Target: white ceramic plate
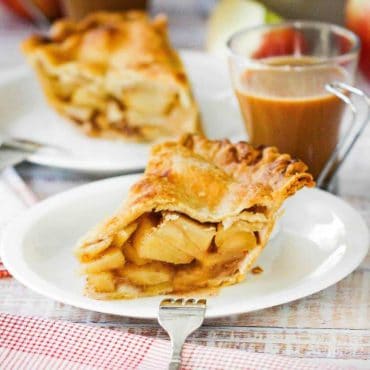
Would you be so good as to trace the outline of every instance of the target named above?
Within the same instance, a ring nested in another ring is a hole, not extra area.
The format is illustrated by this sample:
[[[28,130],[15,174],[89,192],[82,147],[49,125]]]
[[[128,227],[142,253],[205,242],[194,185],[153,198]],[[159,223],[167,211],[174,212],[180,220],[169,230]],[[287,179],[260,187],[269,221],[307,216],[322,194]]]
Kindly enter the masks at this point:
[[[207,318],[241,313],[273,306],[291,301],[319,291],[339,281],[353,271],[362,261],[368,250],[368,230],[361,216],[343,201],[325,192],[315,189],[304,189],[286,202],[284,214],[280,222],[280,231],[266,247],[257,263],[265,271],[259,275],[248,275],[244,282],[234,286],[223,288],[218,295],[208,299]],[[103,218],[111,214],[121,203],[132,183],[137,179],[137,174],[95,182],[58,195],[40,203],[25,213],[23,217],[7,228],[2,239],[2,257],[5,265],[16,279],[35,291],[58,301],[78,307],[111,314],[145,318],[155,318],[161,297],[144,298],[132,300],[110,301],[93,300],[83,296],[83,279],[76,273],[78,266],[72,254],[74,244],[79,237]]]
[[[106,173],[134,171],[145,167],[150,145],[107,140],[86,137],[69,122],[54,112],[45,101],[41,88],[32,71],[25,69],[21,69],[0,81],[0,136],[10,136],[31,139],[54,145],[66,149],[63,153],[44,151],[30,157],[30,161],[39,164],[87,172]],[[196,99],[200,106],[205,132],[209,138],[218,139],[227,137],[233,140],[245,139],[245,134],[239,111],[230,86],[226,60],[221,61],[204,53],[187,51],[181,53],[187,71],[191,81]]]

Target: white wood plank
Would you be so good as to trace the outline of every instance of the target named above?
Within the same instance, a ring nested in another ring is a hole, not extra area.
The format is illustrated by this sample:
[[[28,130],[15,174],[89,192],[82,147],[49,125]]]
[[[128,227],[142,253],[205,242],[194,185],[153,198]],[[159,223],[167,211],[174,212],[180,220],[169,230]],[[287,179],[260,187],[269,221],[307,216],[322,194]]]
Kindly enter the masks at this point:
[[[364,329],[370,330],[370,270],[360,269],[332,287],[306,298],[287,304],[260,311],[253,312],[246,314],[207,320],[207,325],[212,326],[216,325],[237,326],[271,327],[308,328]],[[34,293],[12,279],[0,279],[0,311],[15,314],[47,317],[54,319],[63,319],[78,322],[117,323],[121,325],[129,325],[142,323],[142,320],[117,317],[74,308],[68,305],[58,303]]]
[[[258,328],[212,327],[214,328],[203,327],[190,336],[188,341],[195,344],[204,345],[222,348],[233,348],[252,352],[284,355],[294,357],[299,357],[327,359],[347,359],[366,360],[370,358],[370,330],[319,329]],[[133,326],[129,328],[124,326],[104,326],[117,330],[135,334],[159,338],[168,339],[167,335],[162,329],[157,326],[142,327],[140,326]]]

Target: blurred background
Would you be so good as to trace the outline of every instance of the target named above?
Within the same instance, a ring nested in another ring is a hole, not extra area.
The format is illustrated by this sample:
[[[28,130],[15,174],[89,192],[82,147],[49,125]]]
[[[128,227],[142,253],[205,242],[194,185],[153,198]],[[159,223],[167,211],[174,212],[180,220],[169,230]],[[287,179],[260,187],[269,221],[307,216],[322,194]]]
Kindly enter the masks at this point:
[[[78,19],[88,12],[98,9],[117,10],[131,8],[147,9],[151,14],[166,13],[169,20],[169,32],[172,43],[177,48],[187,48],[207,51],[222,55],[224,42],[230,34],[241,28],[266,23],[273,23],[285,19],[307,19],[331,22],[346,25],[359,35],[362,41],[361,72],[357,77],[357,85],[370,92],[370,0],[262,0],[258,1],[246,0],[154,0],[150,1],[144,0],[0,0],[0,76],[11,74],[13,70],[24,66],[24,59],[19,50],[19,42],[32,32],[45,32],[52,21],[62,16],[67,15]],[[356,161],[355,157],[361,157],[370,147],[369,127],[346,162],[340,174],[342,191],[347,194],[362,194],[368,197],[367,180],[368,166],[362,161]],[[25,166],[24,176],[28,176],[28,167]]]
[[[346,25],[358,34],[362,38],[363,52],[367,56],[362,58],[362,64],[370,79],[370,0],[220,0],[88,0],[0,0],[0,43],[2,50],[0,57],[0,70],[21,64],[23,59],[19,52],[17,45],[27,34],[40,30],[46,31],[49,25],[58,18],[67,16],[78,19],[95,10],[122,10],[134,8],[146,10],[153,14],[164,13],[168,15],[171,41],[178,48],[205,49],[212,52],[219,52],[220,47],[230,34],[241,28],[266,23],[273,23],[285,19],[302,19],[317,20]]]
[[[23,62],[18,50],[14,45],[27,34],[35,30],[39,27],[46,27],[48,22],[66,14],[78,18],[90,11],[103,8],[117,10],[135,7],[148,9],[153,14],[163,12],[167,14],[169,18],[171,39],[176,47],[185,48],[201,49],[206,46],[207,32],[207,20],[218,4],[223,3],[223,10],[227,8],[224,18],[229,20],[230,30],[234,23],[241,23],[240,16],[250,12],[247,7],[240,9],[243,5],[252,2],[247,0],[188,0],[184,1],[176,0],[88,0],[0,0],[0,43],[3,51],[0,57],[0,68]],[[262,0],[258,2],[266,6],[269,10],[285,18],[312,19],[321,20],[343,24],[345,17],[345,0]],[[259,17],[251,17],[247,15],[243,24],[254,23],[264,23]]]

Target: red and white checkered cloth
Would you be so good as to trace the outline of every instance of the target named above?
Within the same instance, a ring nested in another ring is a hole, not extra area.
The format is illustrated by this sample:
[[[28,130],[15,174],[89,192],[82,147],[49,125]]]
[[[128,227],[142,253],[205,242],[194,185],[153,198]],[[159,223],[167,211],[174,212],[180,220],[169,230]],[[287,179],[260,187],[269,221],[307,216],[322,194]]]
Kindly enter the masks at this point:
[[[170,342],[163,340],[140,336],[108,329],[72,323],[0,314],[0,368],[4,370],[23,369],[90,369],[138,369],[142,370],[167,369],[170,356]],[[339,369],[338,366],[314,363],[308,360],[291,358],[280,356],[251,353],[240,350],[214,348],[187,344],[184,348],[182,358],[182,369],[202,369],[213,370],[230,369],[234,370],[243,369],[274,369],[319,370]]]

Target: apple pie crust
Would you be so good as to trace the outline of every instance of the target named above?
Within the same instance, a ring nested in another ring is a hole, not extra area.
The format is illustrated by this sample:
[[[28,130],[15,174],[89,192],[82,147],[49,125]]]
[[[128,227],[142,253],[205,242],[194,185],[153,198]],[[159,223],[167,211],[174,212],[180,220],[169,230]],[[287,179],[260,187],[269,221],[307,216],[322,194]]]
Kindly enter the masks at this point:
[[[154,146],[144,175],[130,190],[126,201],[115,215],[94,229],[77,244],[76,255],[87,278],[86,291],[90,297],[101,299],[119,299],[170,293],[183,293],[215,288],[236,283],[242,280],[266,244],[283,201],[304,186],[314,186],[314,181],[303,162],[293,159],[287,154],[280,154],[275,147],[255,148],[243,141],[233,145],[228,141],[211,141],[196,135],[185,135],[177,142],[167,142]]]
[[[190,132],[200,132],[200,126],[198,108],[193,98],[187,77],[179,56],[169,43],[167,35],[167,22],[165,16],[157,16],[151,21],[145,13],[137,11],[120,13],[99,12],[90,15],[81,21],[62,20],[57,22],[52,26],[49,36],[32,36],[23,43],[23,50],[32,66],[36,70],[49,103],[62,115],[68,118],[88,135],[111,138],[120,138],[139,141],[150,141],[162,137],[173,137]]]

